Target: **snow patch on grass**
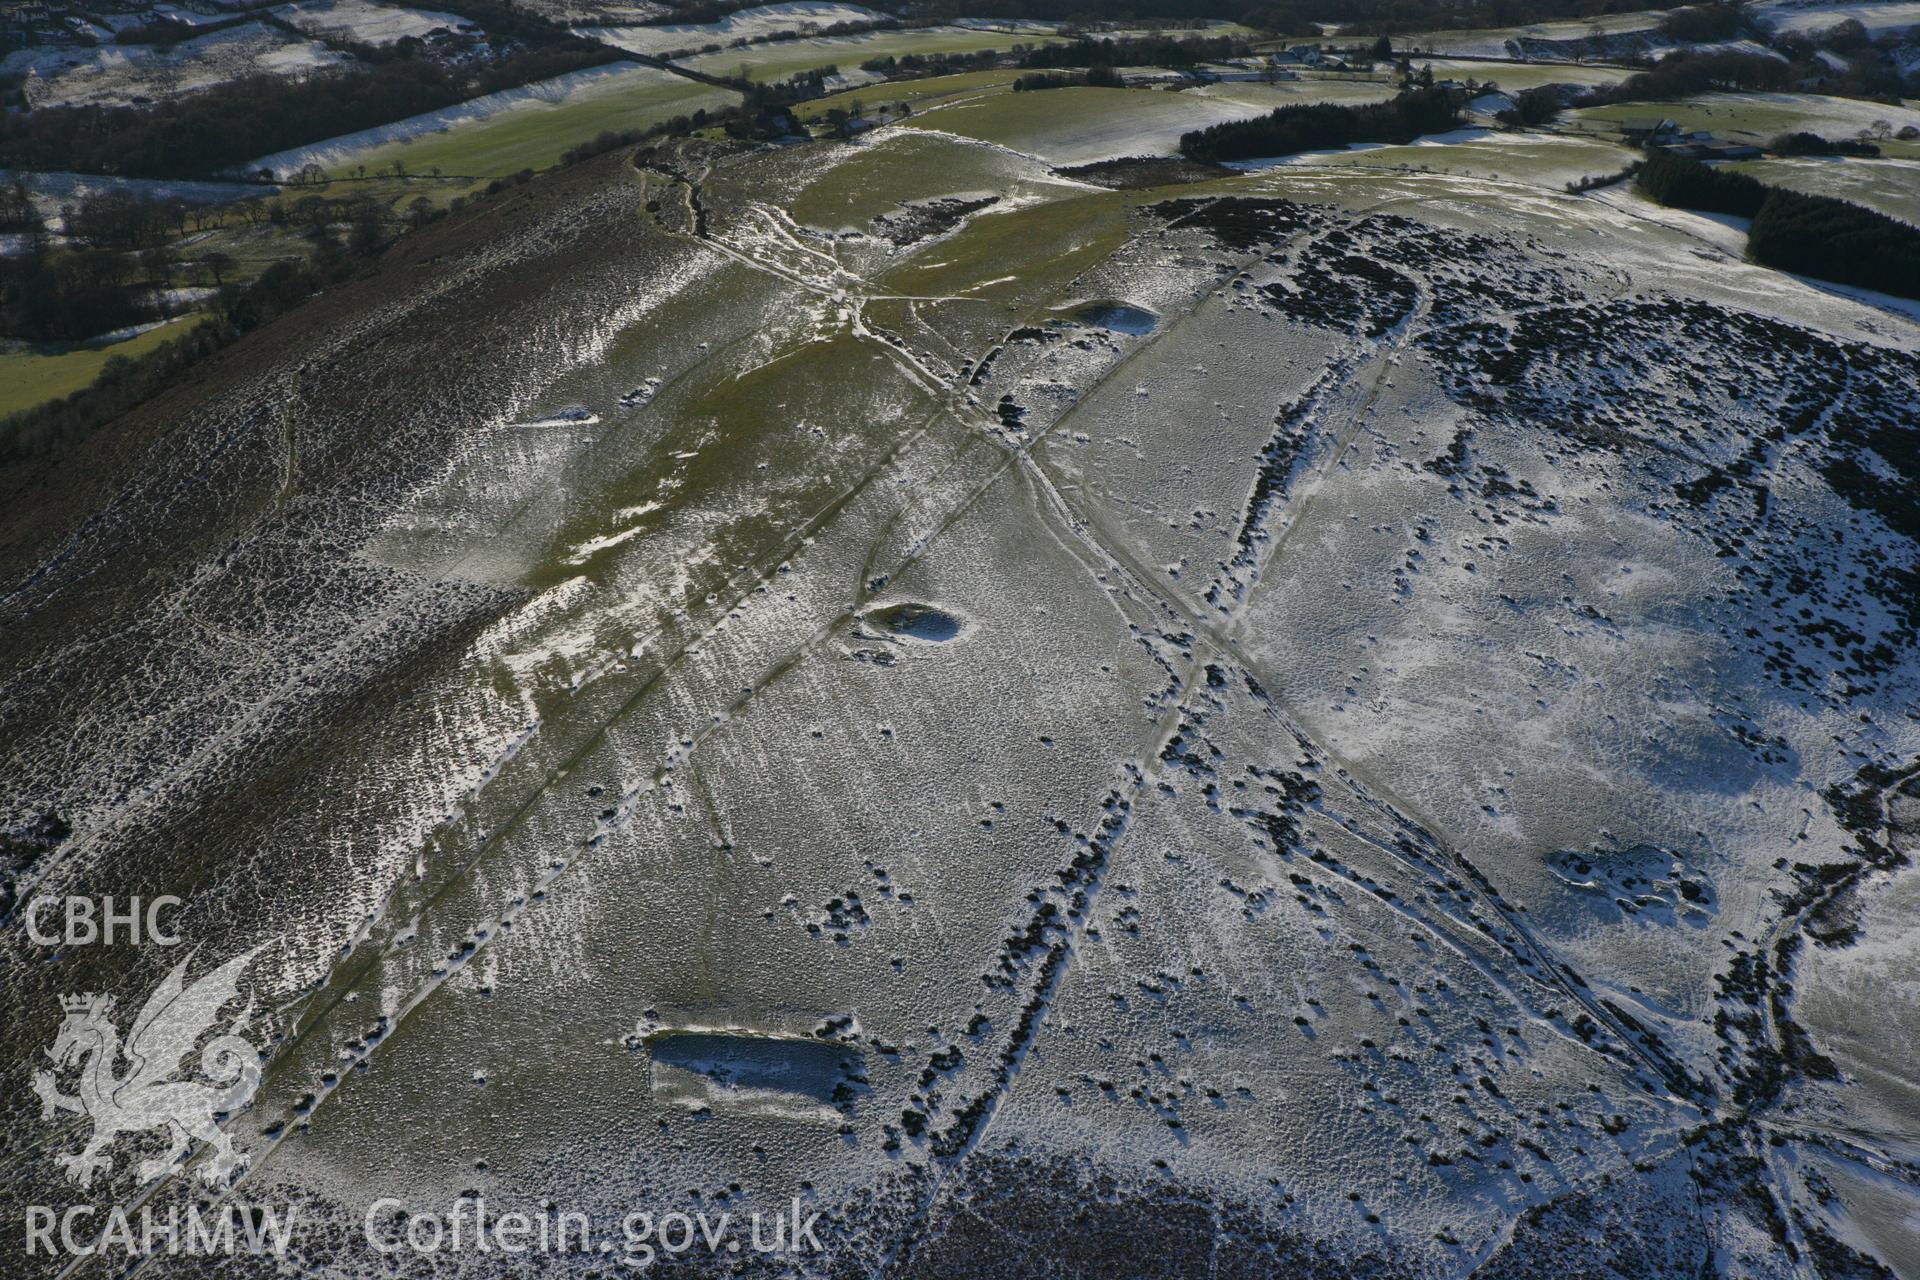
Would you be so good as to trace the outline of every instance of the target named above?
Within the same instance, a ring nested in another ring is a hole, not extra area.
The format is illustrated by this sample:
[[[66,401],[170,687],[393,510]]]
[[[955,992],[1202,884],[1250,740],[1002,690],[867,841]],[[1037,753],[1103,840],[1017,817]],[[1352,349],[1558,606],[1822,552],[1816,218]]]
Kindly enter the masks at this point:
[[[465,20],[455,14],[374,4],[366,0],[305,0],[273,10],[275,14],[309,35],[336,34],[353,41],[384,47],[407,37],[423,37],[437,28],[458,32]]]
[[[829,0],[795,0],[785,3],[740,10],[716,22],[700,24],[673,24],[642,26],[604,26],[581,28],[579,34],[630,52],[653,56],[697,50],[711,44],[729,44],[735,40],[762,41],[780,32],[813,31],[848,23],[865,23],[883,19],[885,15],[859,5]]]
[[[0,61],[0,74],[27,76],[22,91],[30,107],[98,105],[115,106],[177,98],[254,74],[291,75],[349,63],[353,60],[318,43],[295,40],[261,23],[250,22],[166,47],[146,45],[20,49]]]
[[[414,138],[489,119],[510,110],[557,105],[590,92],[615,91],[649,80],[664,82],[672,78],[671,73],[626,63],[614,63],[584,69],[516,88],[502,91],[384,125],[261,157],[247,166],[249,171],[267,170],[276,174],[292,173],[310,163],[331,169],[351,162],[354,156],[382,145]]]

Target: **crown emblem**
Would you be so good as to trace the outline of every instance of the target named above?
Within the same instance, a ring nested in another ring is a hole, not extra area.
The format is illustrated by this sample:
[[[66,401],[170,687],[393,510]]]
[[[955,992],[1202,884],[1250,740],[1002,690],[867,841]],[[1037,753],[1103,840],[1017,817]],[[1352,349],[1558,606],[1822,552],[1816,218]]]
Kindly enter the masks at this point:
[[[62,996],[60,1002],[64,1011],[71,1013],[90,1013],[101,1003],[102,997],[97,994],[88,994]]]

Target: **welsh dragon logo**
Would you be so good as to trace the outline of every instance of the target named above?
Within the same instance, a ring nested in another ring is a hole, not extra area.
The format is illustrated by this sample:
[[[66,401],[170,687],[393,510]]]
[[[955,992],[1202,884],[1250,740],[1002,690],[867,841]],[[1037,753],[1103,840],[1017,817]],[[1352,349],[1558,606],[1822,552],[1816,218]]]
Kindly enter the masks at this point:
[[[79,1152],[55,1157],[71,1181],[88,1188],[97,1172],[113,1170],[109,1149],[119,1134],[164,1129],[171,1145],[163,1155],[143,1161],[137,1171],[142,1183],[162,1175],[186,1153],[191,1141],[206,1143],[213,1155],[199,1170],[209,1184],[222,1184],[245,1163],[215,1119],[247,1103],[260,1083],[259,1055],[238,1033],[247,1019],[244,1011],[200,1051],[199,1065],[209,1083],[180,1078],[189,1055],[226,1006],[238,998],[238,979],[259,949],[236,958],[189,985],[185,979],[187,960],[176,966],[147,999],[123,1043],[112,1020],[113,998],[90,994],[62,998],[66,1017],[48,1054],[56,1070],[37,1070],[32,1081],[45,1118],[72,1111],[93,1121],[92,1135]],[[79,1065],[77,1093],[60,1093],[56,1073]],[[122,1057],[127,1069],[115,1072]]]

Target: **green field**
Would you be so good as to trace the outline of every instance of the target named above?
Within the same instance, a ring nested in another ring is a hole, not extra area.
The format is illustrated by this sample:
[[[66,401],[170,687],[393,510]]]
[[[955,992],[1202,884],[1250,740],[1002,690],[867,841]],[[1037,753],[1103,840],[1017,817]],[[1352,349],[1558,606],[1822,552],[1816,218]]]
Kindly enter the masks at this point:
[[[184,333],[198,316],[190,314],[175,318],[141,334],[109,345],[89,345],[0,353],[0,416],[16,413],[77,391],[91,383],[110,359],[116,356],[137,357]]]
[[[856,74],[863,62],[889,56],[970,53],[989,50],[1004,51],[1019,45],[1060,44],[1058,37],[953,28],[928,28],[775,42],[738,49],[729,49],[680,60],[676,64],[710,75],[731,78],[743,75],[756,82],[778,81],[825,66],[836,66],[844,74]]]
[[[812,100],[794,108],[802,120],[818,120],[831,108],[851,109],[857,105],[864,111],[904,101],[923,111],[1006,91],[1023,72],[1012,68],[873,84]],[[1255,111],[1267,111],[1281,106],[1318,102],[1348,104],[1379,102],[1391,98],[1397,90],[1384,79],[1377,81],[1328,78],[1307,78],[1276,83],[1222,82],[1181,90],[1179,96],[1247,107]],[[1063,101],[1053,98],[1026,100],[1027,107]],[[1167,93],[1167,89],[1141,90],[1132,93]],[[1013,112],[1011,103],[1002,110]],[[1077,106],[1069,115],[1080,114]]]
[[[303,226],[295,218],[278,224],[263,217],[250,225],[235,206],[219,226],[190,233],[173,244],[184,261],[193,262],[215,251],[229,255],[234,264],[224,277],[227,282],[248,280],[276,261],[307,258],[312,248]],[[260,213],[277,202],[291,211],[305,197],[316,196],[335,201],[369,200],[383,207],[394,220],[404,220],[414,199],[424,198],[437,208],[445,209],[455,197],[474,193],[487,179],[381,175],[362,178],[341,178],[307,187],[286,186],[273,196],[261,196],[248,203]]]
[[[1044,178],[1038,166],[998,150],[966,145],[936,134],[904,130],[846,151],[830,166],[820,168],[792,198],[790,209],[797,221],[828,231],[863,230],[873,218],[896,210],[902,204],[960,194],[1009,196]]]
[[[1832,138],[1851,137],[1877,120],[1885,120],[1896,130],[1907,124],[1920,125],[1920,109],[1910,102],[1899,106],[1812,94],[1770,93],[1707,93],[1686,99],[1623,103],[1574,111],[1564,117],[1573,126],[1598,131],[1615,130],[1622,120],[1671,118],[1685,130],[1708,130],[1720,139],[1762,145],[1780,133],[1805,129]],[[1881,142],[1885,156],[1920,160],[1920,142]]]
[[[1415,68],[1426,66],[1431,68],[1436,79],[1474,80],[1483,84],[1491,82],[1506,92],[1516,92],[1551,84],[1569,84],[1589,86],[1618,84],[1634,73],[1626,69],[1598,66],[1458,60],[1442,58],[1414,58]]]
[[[1142,23],[1131,27],[1119,27],[1098,32],[1098,39],[1110,36],[1159,34],[1177,37],[1234,38],[1252,41],[1265,38],[1265,33],[1251,26],[1220,19],[1211,19],[1182,25],[1170,22],[1163,24]]]
[[[1264,109],[1235,102],[1161,90],[1076,87],[1024,93],[1005,93],[961,101],[917,113],[904,122],[907,127],[944,131],[1028,153],[1055,165],[1075,165],[1114,157],[1175,154],[1181,133],[1231,119],[1244,119],[1263,113]]]
[[[1387,146],[1312,157],[1311,164],[1426,171],[1522,183],[1557,190],[1578,179],[1620,172],[1639,155],[1627,148],[1599,141],[1539,134],[1524,135],[1494,134],[1485,138],[1440,144]]]
[[[1481,55],[1499,56],[1506,41],[1525,38],[1564,41],[1584,38],[1595,33],[1611,35],[1657,27],[1662,15],[1656,11],[1637,11],[1506,27],[1434,31],[1392,36],[1395,50],[1429,49]]]
[[[138,357],[186,331],[199,316],[189,312],[130,338],[109,344],[60,344],[0,352],[0,417],[73,393],[92,382],[111,357]],[[276,223],[264,218],[251,225],[235,213],[220,226],[191,233],[172,244],[183,266],[176,283],[211,283],[210,277],[196,273],[206,257],[217,252],[230,259],[220,277],[228,285],[249,283],[275,262],[305,260],[313,250],[305,231],[291,221]],[[477,184],[468,180],[382,178],[336,181],[304,189],[288,188],[279,199],[289,205],[309,194],[340,200],[364,195],[391,209],[395,218],[404,218],[411,200],[423,196],[443,209],[454,196],[471,191]],[[264,196],[251,203],[261,207],[274,201]]]
[[[1385,80],[1374,81],[1304,78],[1270,84],[1257,82],[1223,82],[1182,90],[1182,95],[1244,105],[1259,111],[1269,111],[1280,107],[1312,103],[1354,105],[1386,101],[1395,95],[1396,89]]]
[[[807,101],[795,107],[795,113],[804,120],[818,120],[833,108],[870,111],[879,106],[902,102],[910,103],[917,109],[938,103],[988,92],[1005,91],[1023,72],[1007,69],[960,73],[954,75],[878,83]]]
[[[370,172],[385,169],[397,161],[416,174],[430,172],[486,178],[553,166],[564,152],[605,132],[643,129],[682,114],[729,109],[740,100],[737,93],[638,66],[632,73],[590,82],[558,102],[528,100],[481,120],[458,123],[408,139],[383,143],[356,151],[325,166],[330,176],[347,177],[363,166]]]
[[[889,289],[905,295],[948,299],[932,308],[971,317],[992,313],[993,306],[1031,298],[1036,290],[1061,291],[1070,288],[1074,279],[1115,251],[1127,238],[1126,204],[1099,194],[1076,193],[976,219],[963,235],[942,243],[934,262],[909,261],[880,278]],[[1000,322],[1024,318],[1025,312],[1003,314]]]
[[[1920,227],[1920,163],[1910,161],[1825,158],[1792,158],[1736,162],[1727,167],[1746,173],[1767,184],[1810,194],[1824,195],[1850,201]]]

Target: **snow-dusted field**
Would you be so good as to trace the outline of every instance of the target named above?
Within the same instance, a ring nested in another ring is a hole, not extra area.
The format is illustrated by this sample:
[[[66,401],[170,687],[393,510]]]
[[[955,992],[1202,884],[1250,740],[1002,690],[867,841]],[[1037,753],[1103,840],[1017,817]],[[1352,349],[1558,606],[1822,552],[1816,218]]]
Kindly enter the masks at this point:
[[[952,20],[951,25],[972,29],[1002,31],[1037,35],[1050,34],[1058,31],[1062,24],[1043,20],[1025,19],[961,18]]]
[[[1257,116],[1272,108],[1247,99],[1258,94],[1236,96],[1093,88],[1050,89],[1038,95],[1002,93],[942,105],[907,118],[901,128],[942,132],[994,144],[1064,167],[1124,157],[1176,154],[1181,134],[1216,123]],[[1042,98],[1041,109],[1035,109],[1033,97]]]
[[[1136,190],[1058,174],[1061,159],[1136,151],[1217,97],[1057,90],[938,109],[861,142],[603,156],[416,232],[372,272],[275,321],[103,436],[88,470],[48,468],[0,512],[0,681],[8,869],[47,891],[185,887],[195,966],[260,950],[240,1032],[263,1050],[263,1082],[231,1127],[239,1202],[299,1205],[308,1228],[272,1271],[331,1280],[407,1272],[360,1231],[377,1196],[422,1212],[577,1211],[614,1242],[526,1274],[618,1272],[625,1217],[794,1205],[819,1214],[817,1255],[681,1260],[683,1274],[881,1280],[1250,1277],[1327,1280],[1880,1276],[1912,1256],[1915,837],[1920,834],[1920,519],[1920,326],[1907,314],[1743,261],[1735,227],[1557,186],[1563,165],[1608,144],[1467,130],[1406,152],[1501,163],[1501,178],[1305,163]],[[7,1068],[79,1072],[45,1053],[83,990],[135,1007],[177,960],[129,949],[54,955],[0,934]],[[56,1158],[77,1142],[12,1091],[25,1142],[0,1168],[6,1205],[76,1196]],[[181,1170],[105,1174],[92,1194],[195,1203],[203,1155]],[[502,1259],[471,1250],[414,1269],[494,1280]],[[153,1280],[196,1278],[198,1260],[159,1258]]]
[[[1797,157],[1738,162],[1735,167],[1768,183],[1811,194],[1827,195],[1861,204],[1920,227],[1920,160],[1887,158]]]
[[[1732,53],[1785,60],[1785,55],[1755,40],[1731,40],[1725,41],[1680,44],[1649,50],[1652,57],[1661,58],[1687,53]]]
[[[1883,121],[1893,133],[1909,125],[1920,127],[1920,107],[1789,91],[1748,93],[1703,93],[1681,101],[1662,103],[1659,113],[1672,118],[1685,129],[1703,129],[1725,139],[1763,144],[1784,131],[1810,131],[1832,138],[1851,137]],[[1644,105],[1631,103],[1573,110],[1564,118],[1583,128],[1614,128],[1619,121],[1649,114]]]
[[[359,43],[380,46],[392,44],[406,37],[424,37],[436,29],[459,31],[467,21],[455,14],[379,4],[369,0],[307,0],[275,8],[274,13],[310,35],[337,35]]]
[[[583,69],[547,80],[481,96],[455,105],[373,128],[264,156],[246,166],[247,172],[269,171],[277,175],[292,174],[310,163],[326,169],[336,169],[379,147],[490,120],[512,111],[535,111],[639,86],[669,85],[681,82],[672,73],[628,63],[612,63]]]
[[[1235,162],[1229,167],[1253,172],[1281,167],[1352,166],[1379,169],[1395,169],[1468,176],[1551,189],[1584,179],[1620,173],[1637,158],[1636,152],[1609,142],[1542,133],[1469,127],[1422,137],[1407,145],[1360,144],[1346,149],[1313,151],[1267,160]]]
[[[886,16],[864,6],[833,0],[789,0],[791,2],[740,9],[713,23],[583,27],[579,33],[627,51],[655,56],[697,50],[714,43],[725,45],[737,40],[758,41],[780,32],[813,31],[841,24],[870,22]]]
[[[1798,3],[1793,0],[1763,0],[1752,7],[1757,16],[1776,31],[1805,31],[1823,30],[1848,20],[1857,21],[1873,36],[1905,30],[1920,24],[1920,4],[1907,0],[1888,0],[1884,3]]]
[[[0,61],[0,72],[26,75],[24,94],[31,107],[127,104],[178,97],[252,74],[297,75],[347,63],[350,59],[315,42],[295,40],[260,23],[249,22],[170,46],[39,47],[15,51]]]
[[[1567,41],[1583,39],[1595,34],[1632,36],[1657,29],[1661,15],[1656,10],[1616,14],[1596,15],[1593,19],[1553,21],[1500,28],[1415,33],[1394,38],[1394,46],[1440,53],[1500,58],[1510,56],[1522,40]]]
[[[1503,91],[1512,93],[1547,85],[1599,86],[1618,83],[1632,73],[1618,68],[1552,63],[1490,63],[1474,60],[1454,60],[1443,58],[1416,58],[1413,64],[1418,67],[1430,67],[1438,79],[1474,80],[1497,83]]]

